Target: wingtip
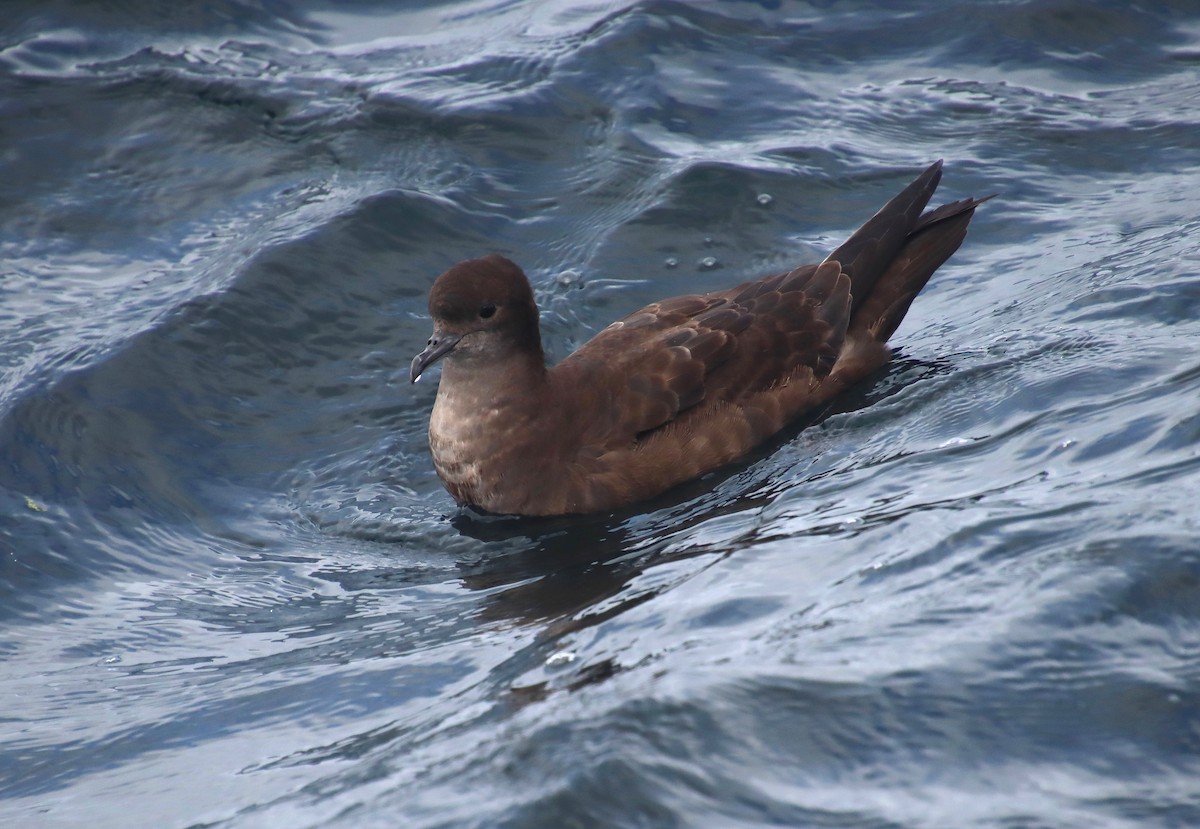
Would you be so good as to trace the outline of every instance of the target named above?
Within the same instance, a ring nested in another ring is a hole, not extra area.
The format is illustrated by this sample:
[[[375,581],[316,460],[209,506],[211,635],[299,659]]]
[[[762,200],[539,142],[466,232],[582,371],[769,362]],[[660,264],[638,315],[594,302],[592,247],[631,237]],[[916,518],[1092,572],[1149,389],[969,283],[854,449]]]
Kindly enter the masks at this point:
[[[943,159],[937,159],[927,167],[925,171],[918,177],[918,181],[934,181],[934,189],[940,181],[944,162]]]

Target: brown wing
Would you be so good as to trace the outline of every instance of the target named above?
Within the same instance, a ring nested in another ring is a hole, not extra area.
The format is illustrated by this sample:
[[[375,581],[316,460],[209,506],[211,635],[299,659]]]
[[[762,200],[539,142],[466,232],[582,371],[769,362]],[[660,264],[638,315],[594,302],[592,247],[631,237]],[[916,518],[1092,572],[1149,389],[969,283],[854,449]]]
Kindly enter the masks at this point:
[[[651,305],[611,325],[552,370],[557,377],[575,388],[588,387],[590,402],[584,446],[601,451],[632,444],[690,412],[708,408],[708,404],[735,403],[785,383],[800,371],[807,377],[824,378],[834,365],[845,335],[850,309],[849,280],[835,261],[758,279],[723,292],[674,298]]]

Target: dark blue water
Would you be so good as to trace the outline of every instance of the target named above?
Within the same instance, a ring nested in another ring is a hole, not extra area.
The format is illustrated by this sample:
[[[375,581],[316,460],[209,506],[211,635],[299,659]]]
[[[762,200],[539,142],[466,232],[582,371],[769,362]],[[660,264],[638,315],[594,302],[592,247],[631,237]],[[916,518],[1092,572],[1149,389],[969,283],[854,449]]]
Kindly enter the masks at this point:
[[[1055,827],[1200,826],[1200,14],[1195,2],[614,2],[304,3],[39,3],[7,3],[0,24],[0,825],[16,827]],[[406,366],[428,335],[424,296],[433,278],[456,260],[499,250],[523,264],[536,286],[550,353],[560,358],[611,320],[661,296],[713,289],[822,256],[934,158],[947,159],[941,200],[999,192],[976,216],[966,244],[923,293],[896,338],[897,361],[821,423],[786,435],[744,463],[625,513],[547,522],[497,521],[459,513],[434,476],[424,436],[436,382],[407,385]]]

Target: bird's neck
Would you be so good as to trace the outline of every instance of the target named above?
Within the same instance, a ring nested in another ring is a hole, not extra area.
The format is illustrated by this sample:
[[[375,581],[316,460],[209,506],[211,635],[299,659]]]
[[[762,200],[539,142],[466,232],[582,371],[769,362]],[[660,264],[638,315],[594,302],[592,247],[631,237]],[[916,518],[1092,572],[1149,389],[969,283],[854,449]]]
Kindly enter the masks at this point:
[[[537,458],[536,446],[545,439],[545,427],[534,425],[556,412],[547,390],[551,386],[540,352],[490,361],[447,360],[444,364],[429,427],[430,447],[438,474],[457,500],[499,511],[509,510],[503,503],[495,500],[494,482],[502,480],[504,470],[523,459]]]
[[[547,371],[543,354],[540,349],[535,352],[524,350],[515,350],[503,356],[491,354],[485,360],[451,354],[445,361],[439,387],[439,397],[453,398],[462,406],[475,406],[492,408],[526,404],[547,385]]]

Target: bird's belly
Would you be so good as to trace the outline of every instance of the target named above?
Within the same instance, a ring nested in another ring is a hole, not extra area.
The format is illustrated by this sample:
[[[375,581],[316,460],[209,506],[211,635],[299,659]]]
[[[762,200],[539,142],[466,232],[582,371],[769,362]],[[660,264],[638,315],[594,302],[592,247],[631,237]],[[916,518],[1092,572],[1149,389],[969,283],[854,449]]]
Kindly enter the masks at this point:
[[[490,401],[486,404],[450,393],[444,402],[439,396],[430,419],[429,444],[436,471],[446,488],[458,503],[471,505],[497,514],[551,514],[577,510],[566,508],[579,500],[579,476],[576,462],[563,460],[563,448],[549,437],[545,421],[530,417],[528,412],[516,412]]]
[[[483,473],[484,464],[482,456],[481,426],[473,418],[456,416],[452,407],[435,405],[429,428],[429,444],[435,468],[439,476],[458,501],[472,500],[469,496],[477,487]]]
[[[436,471],[446,487],[459,503],[466,503],[499,512],[502,483],[505,479],[508,466],[516,461],[513,450],[515,446],[511,418],[497,407],[449,394],[438,399],[430,419],[429,442]]]

